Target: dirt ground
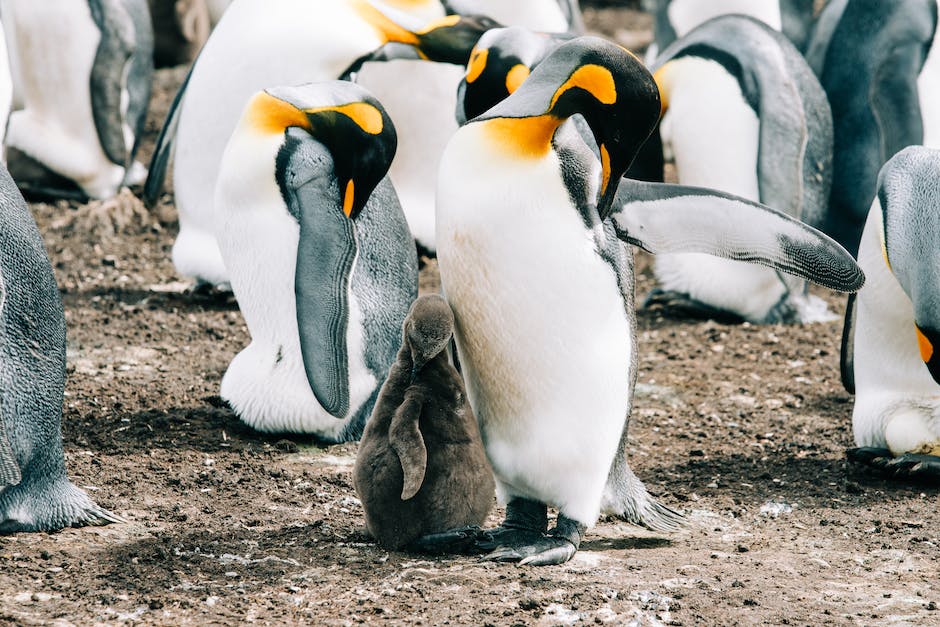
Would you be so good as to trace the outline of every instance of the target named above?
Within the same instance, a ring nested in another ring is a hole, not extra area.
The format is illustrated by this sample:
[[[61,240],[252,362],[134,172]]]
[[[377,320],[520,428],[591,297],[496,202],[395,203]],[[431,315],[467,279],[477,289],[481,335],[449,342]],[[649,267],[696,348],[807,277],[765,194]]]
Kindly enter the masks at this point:
[[[170,197],[151,215],[129,194],[107,204],[32,204],[62,288],[69,330],[68,373],[63,425],[69,475],[103,505],[130,520],[127,524],[0,537],[0,624],[325,624],[371,623],[478,625],[630,624],[635,625],[830,624],[939,625],[937,487],[896,483],[846,461],[852,399],[838,384],[839,321],[797,327],[736,325],[682,319],[659,311],[639,311],[641,373],[631,430],[633,467],[664,503],[687,514],[688,528],[664,537],[607,519],[591,530],[574,561],[559,567],[530,568],[486,563],[467,557],[435,558],[381,551],[368,538],[350,477],[357,445],[323,446],[304,438],[263,436],[242,425],[217,395],[222,373],[249,336],[231,297],[191,294],[168,260],[176,225]],[[650,37],[646,19],[620,10],[587,11],[589,25],[636,47]],[[160,71],[142,159],[147,162],[160,123],[183,71]],[[652,288],[648,256],[638,255],[640,296]],[[433,261],[422,273],[423,290],[435,289],[436,271]],[[842,297],[820,291],[838,315],[843,311]]]

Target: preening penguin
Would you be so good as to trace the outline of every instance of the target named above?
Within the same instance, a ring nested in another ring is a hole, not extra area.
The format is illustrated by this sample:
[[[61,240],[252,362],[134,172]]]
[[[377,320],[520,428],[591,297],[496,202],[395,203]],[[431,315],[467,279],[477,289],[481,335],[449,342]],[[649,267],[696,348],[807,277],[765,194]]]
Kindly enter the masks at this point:
[[[438,253],[443,291],[454,312],[456,344],[470,399],[496,479],[498,498],[507,505],[506,522],[478,547],[495,549],[488,558],[537,564],[559,563],[572,558],[585,531],[603,511],[658,530],[674,529],[682,517],[654,501],[626,463],[626,430],[637,372],[633,259],[623,240],[655,252],[696,251],[761,262],[845,289],[858,289],[863,278],[852,258],[830,240],[800,222],[756,204],[708,190],[619,180],[659,119],[661,105],[655,81],[639,61],[618,45],[586,36],[563,44],[551,53],[509,97],[459,129],[445,150],[438,179],[437,216]],[[601,155],[600,164],[566,119],[580,113],[592,130]],[[547,533],[546,506],[559,508],[558,524]]]
[[[253,342],[235,357],[222,380],[221,395],[247,424],[261,431],[311,433],[329,441],[357,440],[371,411],[378,389],[399,348],[402,321],[417,293],[417,264],[414,245],[393,188],[385,176],[395,150],[395,129],[380,104],[363,89],[351,83],[334,81],[297,87],[279,87],[260,92],[251,99],[222,156],[216,193],[220,250],[231,275],[232,286]]]
[[[22,190],[46,195],[105,198],[115,195],[122,185],[138,183],[143,179],[143,167],[134,159],[148,108],[153,65],[153,39],[147,0],[103,0],[40,2],[29,0],[4,0],[0,3],[11,62],[15,94],[24,107],[11,114],[6,139],[8,164],[12,175]]]
[[[0,165],[0,396],[0,533],[24,531],[53,531],[69,526],[100,525],[123,520],[98,506],[81,490],[72,484],[66,476],[60,425],[66,370],[65,319],[57,285],[38,230],[30,212],[5,168]]]
[[[817,227],[822,223],[831,187],[832,119],[825,93],[801,55],[787,39],[763,23],[750,17],[736,15],[713,18],[667,48],[652,67],[661,92],[664,114],[659,131],[666,151],[673,156],[680,184],[706,186],[757,201]],[[763,323],[792,323],[816,321],[833,317],[822,300],[806,293],[806,283],[769,268],[696,254],[658,255],[653,269],[660,285],[649,300],[672,304],[708,316],[716,315]]]
[[[940,477],[940,351],[940,245],[940,214],[936,211],[940,203],[940,152],[922,147],[908,147],[893,157],[880,172],[878,190],[862,236],[858,259],[868,278],[865,288],[860,291],[848,310],[843,348],[843,377],[848,389],[856,394],[852,420],[856,445],[861,448],[850,451],[850,457],[884,468],[897,475]]]
[[[354,484],[362,503],[369,531],[383,547],[395,550],[404,547],[428,550],[436,546],[431,535],[466,537],[468,548],[472,546],[473,532],[453,531],[481,525],[492,506],[494,487],[492,472],[486,459],[476,420],[469,406],[460,376],[450,363],[446,350],[452,338],[454,321],[452,312],[444,299],[436,295],[427,295],[414,302],[404,323],[402,347],[379,394],[373,414],[363,433],[354,470]]]
[[[160,194],[171,151],[175,154],[174,177],[175,203],[179,213],[180,231],[173,248],[173,262],[179,273],[205,283],[225,285],[229,277],[218,251],[212,193],[218,176],[219,163],[225,144],[235,127],[244,103],[257,91],[272,85],[288,85],[338,79],[388,43],[392,52],[405,48],[418,49],[426,58],[463,64],[484,27],[472,19],[452,17],[438,21],[445,14],[440,0],[386,3],[379,0],[238,0],[233,2],[205,45],[166,120],[154,156],[144,195],[145,202],[152,205]]]
[[[936,0],[906,0],[902,2],[886,2],[882,0],[850,0],[835,3],[823,13],[813,41],[813,60],[832,107],[834,135],[833,186],[828,210],[822,228],[853,253],[857,250],[864,225],[876,192],[878,172],[884,163],[905,146],[918,145],[940,148],[940,47],[937,43],[938,8]]]

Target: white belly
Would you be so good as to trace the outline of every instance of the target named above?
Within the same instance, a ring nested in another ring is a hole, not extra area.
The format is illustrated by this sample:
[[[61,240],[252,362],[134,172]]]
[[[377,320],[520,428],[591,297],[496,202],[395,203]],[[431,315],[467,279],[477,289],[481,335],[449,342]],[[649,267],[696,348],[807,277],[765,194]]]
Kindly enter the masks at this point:
[[[935,32],[935,38],[918,80],[918,86],[919,100],[924,129],[924,136],[923,145],[933,148],[940,148],[940,41],[938,41]]]
[[[345,2],[335,0],[235,0],[206,44],[191,75],[182,106],[175,151],[174,182],[181,234],[191,228],[211,235],[215,232],[212,200],[222,153],[248,99],[257,91],[270,87],[336,79],[355,59],[381,45],[377,35]]]
[[[522,162],[505,159],[479,139],[478,124],[460,130],[443,154],[438,197],[438,252],[443,289],[455,312],[457,342],[468,391],[503,497],[522,496],[555,505],[569,516],[591,525],[598,515],[600,498],[627,414],[633,340],[614,272],[595,252],[593,236],[567,201],[554,153],[544,160]]]
[[[862,236],[858,261],[866,276],[866,283],[857,296],[857,313],[854,347],[854,368],[856,395],[853,413],[853,427],[856,443],[860,446],[888,447],[897,454],[916,449],[918,444],[940,444],[940,386],[932,379],[920,355],[915,332],[913,304],[884,262],[879,234],[879,204],[877,199]]]
[[[696,27],[708,20],[721,15],[736,13],[748,15],[762,21],[779,32],[782,27],[782,19],[778,0],[673,0],[668,9],[669,20],[679,39]]]

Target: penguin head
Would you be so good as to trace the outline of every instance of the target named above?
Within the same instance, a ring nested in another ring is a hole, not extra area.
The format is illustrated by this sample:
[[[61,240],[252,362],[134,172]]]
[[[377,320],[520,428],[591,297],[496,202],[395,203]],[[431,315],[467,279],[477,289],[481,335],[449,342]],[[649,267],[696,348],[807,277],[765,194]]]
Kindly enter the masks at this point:
[[[410,349],[412,360],[412,381],[429,361],[445,350],[452,337],[454,329],[454,316],[448,303],[440,295],[426,295],[417,299],[412,305],[403,325],[403,341]]]
[[[914,329],[921,356],[934,380],[940,383],[940,242],[940,155],[940,151],[914,146],[905,149],[893,157],[883,168],[879,177],[878,196],[873,217],[879,221],[882,250],[886,264],[912,302],[914,313]]]
[[[479,40],[471,53],[466,72],[458,87],[457,108],[457,121],[461,124],[483,113],[513,93],[529,75],[532,69],[560,44],[570,39],[570,36],[535,32],[522,27],[508,27],[489,30]]]
[[[242,120],[255,132],[286,135],[288,130],[294,128],[301,129],[327,149],[332,156],[335,175],[339,185],[342,211],[353,220],[361,212],[375,187],[386,175],[397,148],[397,137],[393,124],[381,104],[363,88],[355,84],[341,81],[296,86],[271,88],[256,94],[249,103]]]
[[[472,49],[483,34],[492,29],[502,26],[490,18],[482,15],[449,15],[430,24],[423,29],[415,33],[416,41],[415,47],[423,58],[436,62],[464,65],[468,62]]]
[[[554,133],[563,121],[576,114],[582,115],[592,131],[600,151],[602,176],[597,209],[602,220],[609,215],[619,181],[658,122],[660,114],[660,98],[657,86],[649,72],[635,56],[620,46],[596,37],[580,37],[561,45],[548,55],[513,94],[473,121],[491,124],[509,147],[524,155],[537,156],[549,151]]]

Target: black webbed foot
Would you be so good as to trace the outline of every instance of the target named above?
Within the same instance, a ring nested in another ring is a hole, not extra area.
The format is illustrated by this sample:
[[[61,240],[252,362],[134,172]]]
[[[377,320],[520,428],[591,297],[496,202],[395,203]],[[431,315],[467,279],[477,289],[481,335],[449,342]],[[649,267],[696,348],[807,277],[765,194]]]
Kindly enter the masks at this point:
[[[478,543],[487,539],[486,532],[477,526],[470,526],[439,533],[425,535],[408,544],[405,548],[407,551],[437,555],[456,554],[470,554],[479,552]]]
[[[739,324],[745,321],[744,317],[691,298],[688,294],[670,290],[663,290],[655,287],[645,298],[642,305],[644,309],[660,306],[679,315],[697,319],[711,319],[721,323],[730,324]]]
[[[533,540],[523,540],[519,542],[503,544],[485,556],[483,560],[502,562],[517,562],[521,565],[556,565],[566,563],[576,554],[586,526],[562,515],[559,515],[556,525],[551,531]]]
[[[909,453],[898,456],[893,455],[890,450],[883,448],[861,447],[847,450],[846,454],[850,460],[870,466],[898,479],[909,479],[933,482],[940,482],[940,457],[932,455]]]
[[[502,525],[494,529],[484,530],[476,545],[477,552],[490,552],[500,547],[534,542],[543,537],[548,526],[547,511],[547,506],[539,502],[517,498],[508,503],[506,515]]]

